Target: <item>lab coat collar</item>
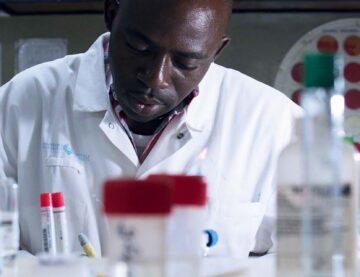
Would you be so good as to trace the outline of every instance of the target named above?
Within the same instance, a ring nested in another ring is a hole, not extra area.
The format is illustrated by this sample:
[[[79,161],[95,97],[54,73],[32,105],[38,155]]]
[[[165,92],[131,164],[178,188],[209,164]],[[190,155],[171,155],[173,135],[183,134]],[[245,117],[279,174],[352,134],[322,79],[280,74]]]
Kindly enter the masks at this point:
[[[207,112],[203,110],[203,114],[199,113],[201,110],[200,102],[198,98],[200,95],[195,98],[192,101],[188,107],[185,113],[185,124],[190,133],[197,132],[202,132],[206,128],[206,124],[207,120],[205,119],[207,116],[206,114]]]
[[[108,97],[105,79],[104,56],[104,43],[109,39],[110,33],[105,33],[98,38],[89,49],[87,52],[81,55],[77,78],[75,86],[74,101],[73,108],[77,111],[85,111],[94,112],[103,111],[108,108]]]
[[[215,89],[213,80],[220,75],[217,71],[217,64],[211,64],[209,69],[203,78],[199,85],[199,95],[193,99],[188,108],[186,114],[186,125],[191,133],[196,132],[202,132],[208,130],[210,130],[216,113],[216,109],[214,106],[214,101],[210,99],[216,99],[219,95],[209,95],[212,94],[218,94],[219,90]]]

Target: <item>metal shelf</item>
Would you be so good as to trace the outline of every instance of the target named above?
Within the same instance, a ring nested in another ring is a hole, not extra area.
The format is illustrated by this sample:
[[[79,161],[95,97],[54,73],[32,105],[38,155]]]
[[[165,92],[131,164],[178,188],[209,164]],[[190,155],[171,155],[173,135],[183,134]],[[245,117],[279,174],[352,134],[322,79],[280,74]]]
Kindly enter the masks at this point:
[[[353,12],[360,11],[360,0],[311,0],[313,1],[305,0],[234,0],[234,12],[244,12],[248,11],[257,12],[261,11],[276,12],[301,11],[346,11]]]
[[[60,14],[95,13],[102,13],[104,4],[103,0],[39,0],[0,0],[0,8],[10,15],[17,15],[40,14]]]
[[[279,0],[234,0],[234,12],[278,12],[301,11],[346,11],[353,12],[360,11],[360,0]],[[52,14],[97,13],[103,13],[103,0],[0,0],[0,9],[11,15],[40,14]]]

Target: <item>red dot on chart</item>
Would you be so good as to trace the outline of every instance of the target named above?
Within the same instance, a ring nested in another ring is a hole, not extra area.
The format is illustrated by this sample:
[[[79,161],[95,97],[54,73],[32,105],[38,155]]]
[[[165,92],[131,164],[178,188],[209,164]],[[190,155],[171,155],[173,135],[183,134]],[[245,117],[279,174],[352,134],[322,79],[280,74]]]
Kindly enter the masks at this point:
[[[303,69],[303,65],[302,63],[298,63],[294,65],[291,71],[291,75],[294,81],[295,80],[297,82],[301,83],[303,78],[303,72],[301,71],[303,71],[302,67]]]
[[[293,100],[296,104],[300,105],[300,102],[301,90],[299,89],[294,92],[293,93],[291,96],[292,102]]]
[[[354,144],[358,152],[360,152],[360,143],[356,142]]]
[[[360,80],[360,64],[355,62],[351,62],[346,65],[344,69],[344,76],[347,81],[353,83],[359,82]]]
[[[355,35],[354,35],[347,37],[344,42],[344,49],[347,54],[351,56],[356,56],[360,54],[360,37]]]
[[[347,108],[355,110],[360,108],[360,90],[356,89],[349,89],[345,94],[345,104]]]
[[[324,35],[326,36],[323,36],[318,40],[317,45],[318,50],[322,52],[330,52],[332,53],[337,51],[338,49],[338,44],[337,39],[332,36],[328,35]]]

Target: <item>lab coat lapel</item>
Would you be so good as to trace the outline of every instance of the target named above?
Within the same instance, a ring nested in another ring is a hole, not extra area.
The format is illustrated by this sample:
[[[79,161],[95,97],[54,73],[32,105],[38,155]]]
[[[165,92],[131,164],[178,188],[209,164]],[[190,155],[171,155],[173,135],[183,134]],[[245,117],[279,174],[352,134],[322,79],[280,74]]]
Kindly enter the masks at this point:
[[[101,123],[100,122],[100,127],[106,136],[113,144],[117,148],[124,154],[135,167],[138,167],[139,163],[139,160],[136,153],[135,149],[126,133],[120,125],[114,115],[112,111],[107,110],[103,119]]]
[[[132,144],[126,133],[120,125],[113,112],[110,104],[106,85],[104,69],[104,52],[103,45],[105,41],[109,39],[109,33],[106,33],[97,39],[97,40],[90,48],[84,56],[79,62],[79,66],[84,68],[83,70],[79,70],[79,76],[77,76],[75,87],[73,108],[77,111],[91,112],[106,111],[105,115],[99,126],[106,136],[112,143],[112,144],[124,154],[136,168],[139,164],[139,160]]]
[[[191,140],[192,136],[186,124],[184,116],[180,116],[173,119],[166,128],[161,135],[159,139],[144,161],[141,165],[138,171],[137,176],[141,176],[143,175],[161,162],[163,162],[174,154]]]
[[[198,96],[193,99],[191,103],[182,115],[175,117],[169,124],[163,132],[155,145],[139,168],[137,174],[138,177],[146,176],[149,173],[156,172],[156,168],[170,168],[167,166],[162,167],[161,165],[166,163],[171,159],[179,159],[179,168],[181,168],[181,162],[186,162],[186,156],[191,156],[191,150],[183,153],[182,149],[189,143],[202,144],[206,141],[209,133],[208,131],[212,123],[212,114],[204,113]],[[195,151],[196,147],[192,146],[191,149]]]

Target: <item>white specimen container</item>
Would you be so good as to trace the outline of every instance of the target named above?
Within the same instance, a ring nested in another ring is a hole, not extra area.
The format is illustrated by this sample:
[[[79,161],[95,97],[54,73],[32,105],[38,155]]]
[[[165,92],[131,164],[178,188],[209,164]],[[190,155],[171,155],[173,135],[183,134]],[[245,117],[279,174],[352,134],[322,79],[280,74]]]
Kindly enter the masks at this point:
[[[139,276],[157,277],[166,276],[166,244],[167,246],[166,233],[171,207],[171,187],[167,183],[147,180],[118,179],[107,181],[104,186],[103,196],[104,204],[104,212],[108,221],[109,227],[109,232],[106,243],[106,254],[112,264],[116,266],[116,262],[125,262],[127,266],[128,276],[136,277]]]

